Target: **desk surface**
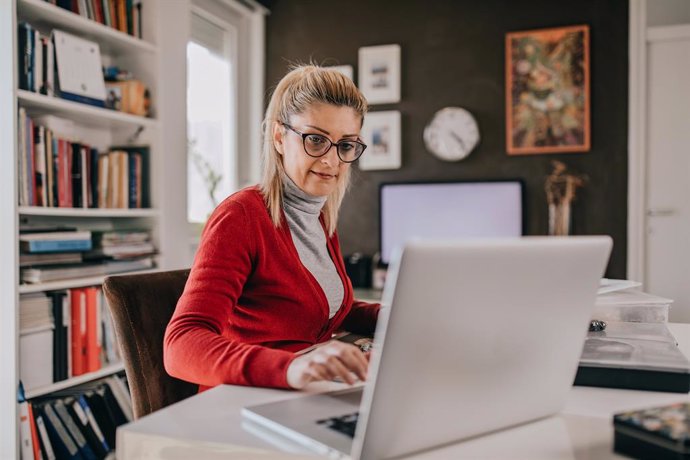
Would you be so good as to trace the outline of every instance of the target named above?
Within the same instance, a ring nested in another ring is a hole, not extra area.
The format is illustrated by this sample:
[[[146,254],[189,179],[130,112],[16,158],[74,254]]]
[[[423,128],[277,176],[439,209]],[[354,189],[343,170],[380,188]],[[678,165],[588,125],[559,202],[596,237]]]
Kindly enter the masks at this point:
[[[117,458],[121,460],[138,459],[180,459],[184,458],[225,459],[252,459],[313,458],[313,454],[290,441],[266,432],[246,423],[239,412],[243,406],[301,396],[301,392],[223,385],[164,409],[118,429]],[[450,458],[573,459],[620,459],[612,452],[613,438],[612,415],[620,411],[690,400],[690,395],[684,394],[636,391],[585,387],[573,387],[562,412],[555,416],[417,455],[414,459],[437,460]],[[690,357],[690,324],[668,324],[685,355]],[[321,382],[310,386],[307,391],[316,392],[340,388],[345,385]]]

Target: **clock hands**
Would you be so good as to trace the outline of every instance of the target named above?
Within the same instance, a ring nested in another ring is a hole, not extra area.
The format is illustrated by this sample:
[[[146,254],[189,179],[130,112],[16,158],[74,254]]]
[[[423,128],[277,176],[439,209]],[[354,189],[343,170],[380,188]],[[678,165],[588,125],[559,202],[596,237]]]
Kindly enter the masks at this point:
[[[464,140],[454,131],[450,131],[450,135],[459,142],[463,150],[466,150],[466,146]]]

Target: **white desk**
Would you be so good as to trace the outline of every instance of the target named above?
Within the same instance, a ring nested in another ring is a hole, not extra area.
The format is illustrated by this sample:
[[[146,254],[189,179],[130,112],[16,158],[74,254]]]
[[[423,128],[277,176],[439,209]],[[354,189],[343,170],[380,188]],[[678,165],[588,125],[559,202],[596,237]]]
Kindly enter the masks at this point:
[[[243,406],[300,396],[301,392],[264,389],[235,386],[220,386],[164,409],[118,429],[117,458],[121,460],[138,459],[256,459],[313,458],[312,454],[295,444],[280,437],[254,431],[242,418],[240,410]],[[559,415],[414,456],[415,459],[440,460],[451,458],[516,459],[570,459],[616,459],[625,458],[613,454],[613,438],[612,415],[623,410],[648,407],[682,401],[690,401],[690,395],[583,387],[573,387],[563,410]],[[690,357],[690,324],[669,324],[670,328],[685,355]],[[308,391],[315,392],[344,387],[333,383],[320,383],[310,386]],[[487,401],[488,409],[500,411],[499,407],[493,407]]]

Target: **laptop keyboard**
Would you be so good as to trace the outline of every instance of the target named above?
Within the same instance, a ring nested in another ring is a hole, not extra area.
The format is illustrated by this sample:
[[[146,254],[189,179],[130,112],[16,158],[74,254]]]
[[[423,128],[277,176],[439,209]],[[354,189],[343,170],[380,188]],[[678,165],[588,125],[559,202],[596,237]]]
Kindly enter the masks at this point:
[[[359,415],[358,412],[356,413],[320,420],[317,423],[339,432],[351,438],[354,438],[355,429]]]

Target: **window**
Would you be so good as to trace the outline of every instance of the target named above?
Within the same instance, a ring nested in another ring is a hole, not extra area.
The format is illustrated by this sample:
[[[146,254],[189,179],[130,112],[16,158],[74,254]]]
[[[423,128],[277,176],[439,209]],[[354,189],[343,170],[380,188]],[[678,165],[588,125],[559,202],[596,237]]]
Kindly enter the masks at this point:
[[[187,46],[187,116],[188,120],[187,173],[188,178],[187,193],[187,221],[193,224],[203,224],[213,210],[224,198],[237,189],[237,125],[236,116],[237,82],[235,77],[237,32],[233,25],[220,21],[198,7],[192,9],[190,39]]]

